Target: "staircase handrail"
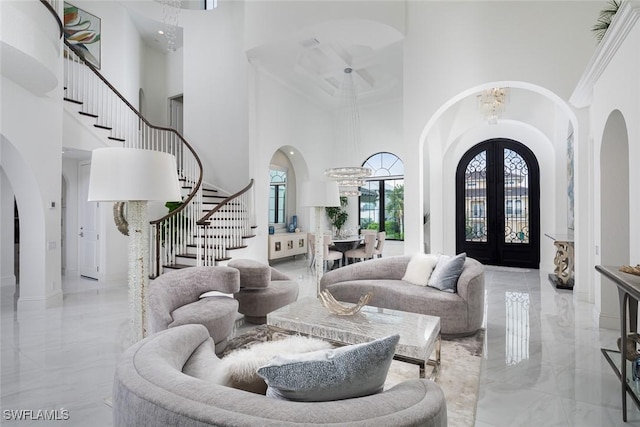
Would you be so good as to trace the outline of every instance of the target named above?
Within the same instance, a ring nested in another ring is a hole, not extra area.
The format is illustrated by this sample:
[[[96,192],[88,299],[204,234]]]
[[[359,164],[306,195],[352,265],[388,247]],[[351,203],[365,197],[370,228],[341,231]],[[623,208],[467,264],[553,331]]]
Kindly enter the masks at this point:
[[[51,0],[40,0],[40,1],[51,13],[55,18],[58,24],[59,28],[59,34],[60,32],[59,38],[62,38],[64,33],[64,27],[59,15],[57,11],[56,11],[51,3]]]
[[[254,183],[254,179],[252,178],[247,186],[239,191],[230,196],[227,197],[219,203],[199,220],[195,223],[200,226],[207,225],[207,222],[211,216],[228,204],[233,200],[249,191],[252,187]]]
[[[203,177],[203,168],[201,160],[192,147],[176,129],[153,125],[132,105],[126,99],[97,69],[94,65],[84,60],[85,66],[89,67],[118,98],[149,127],[154,129],[171,132],[175,134],[189,150],[193,154],[199,169],[199,177],[192,191],[179,207],[157,220],[150,221],[150,224],[155,225],[182,211],[186,206],[195,196],[202,183]],[[64,40],[65,45],[71,49],[71,50],[82,59],[83,55],[73,45],[66,40]]]

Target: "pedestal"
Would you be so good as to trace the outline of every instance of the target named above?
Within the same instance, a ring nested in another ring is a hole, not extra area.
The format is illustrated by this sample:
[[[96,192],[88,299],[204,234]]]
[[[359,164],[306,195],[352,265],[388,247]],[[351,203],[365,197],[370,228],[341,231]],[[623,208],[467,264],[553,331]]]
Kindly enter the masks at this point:
[[[574,286],[574,280],[573,276],[574,272],[574,244],[572,235],[554,235],[546,234],[546,236],[554,240],[554,244],[556,248],[556,254],[554,258],[554,262],[555,266],[554,273],[549,275],[549,280],[559,289],[565,289],[572,290]]]

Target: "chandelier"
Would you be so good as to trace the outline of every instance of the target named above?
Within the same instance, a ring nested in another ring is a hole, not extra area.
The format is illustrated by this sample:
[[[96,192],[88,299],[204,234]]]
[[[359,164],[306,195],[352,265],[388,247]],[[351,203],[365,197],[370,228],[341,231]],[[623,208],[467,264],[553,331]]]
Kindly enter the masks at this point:
[[[178,20],[182,7],[182,0],[157,0],[162,4],[163,20],[164,28],[158,32],[166,38],[167,42],[167,49],[170,51],[176,51],[176,41],[177,35],[176,35]]]
[[[497,124],[497,121],[501,116],[505,110],[506,104],[509,99],[509,88],[491,88],[484,91],[478,96],[480,105],[480,109],[486,121],[490,124]]]
[[[357,158],[360,139],[360,129],[359,116],[355,86],[353,81],[352,68],[344,68],[344,78],[339,93],[339,100],[340,108],[338,112],[336,131],[336,145],[341,151],[344,154],[342,158],[349,162]],[[324,175],[337,181],[340,189],[340,196],[358,196],[361,194],[359,188],[364,185],[364,178],[369,177],[372,173],[371,169],[357,166],[342,166],[326,169]]]

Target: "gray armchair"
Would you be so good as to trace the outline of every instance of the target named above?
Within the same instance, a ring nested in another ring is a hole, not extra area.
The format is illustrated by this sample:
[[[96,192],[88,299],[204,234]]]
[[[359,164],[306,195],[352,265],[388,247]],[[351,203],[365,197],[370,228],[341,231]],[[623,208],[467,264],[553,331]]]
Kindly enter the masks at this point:
[[[215,344],[215,349],[218,354],[226,347],[228,337],[232,334],[238,310],[238,302],[230,295],[240,290],[240,278],[238,270],[230,267],[216,266],[214,267],[191,267],[173,271],[162,275],[152,281],[149,287],[149,333],[154,333],[166,329],[185,324],[202,324],[207,328]],[[231,296],[208,296],[200,298],[202,294],[210,291],[218,291]]]

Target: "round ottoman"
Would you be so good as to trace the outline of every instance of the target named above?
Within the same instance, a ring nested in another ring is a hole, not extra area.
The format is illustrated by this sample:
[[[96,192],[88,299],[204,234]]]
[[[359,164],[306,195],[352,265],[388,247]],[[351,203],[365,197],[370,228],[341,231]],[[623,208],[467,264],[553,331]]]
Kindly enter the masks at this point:
[[[238,312],[244,315],[247,322],[257,324],[266,323],[266,315],[272,311],[296,301],[298,296],[299,286],[297,282],[293,281],[287,276],[266,264],[254,260],[244,259],[230,260],[227,266],[239,270],[240,276],[240,291],[233,294],[239,305]]]
[[[299,287],[297,282],[289,280],[280,280],[278,281],[272,281],[267,288],[255,289],[242,289],[233,295],[239,304],[238,312],[244,314],[246,322],[258,324],[266,323],[266,318],[267,314],[284,306],[296,301],[298,296]]]

